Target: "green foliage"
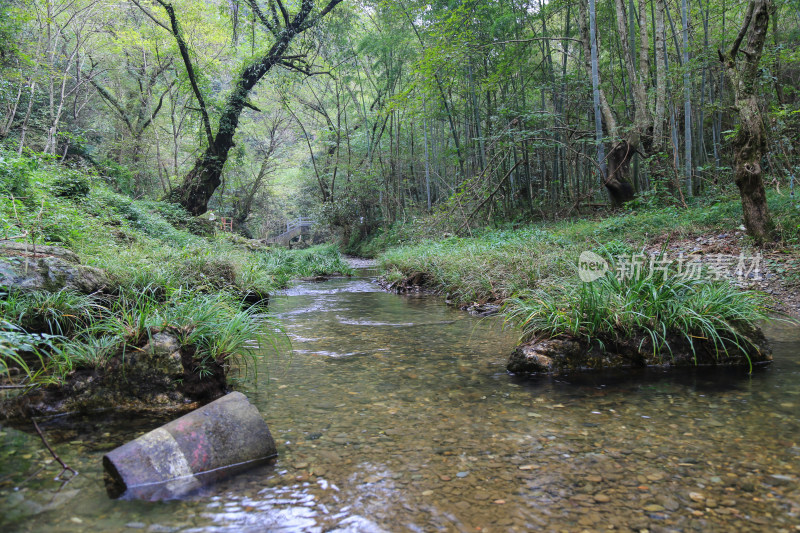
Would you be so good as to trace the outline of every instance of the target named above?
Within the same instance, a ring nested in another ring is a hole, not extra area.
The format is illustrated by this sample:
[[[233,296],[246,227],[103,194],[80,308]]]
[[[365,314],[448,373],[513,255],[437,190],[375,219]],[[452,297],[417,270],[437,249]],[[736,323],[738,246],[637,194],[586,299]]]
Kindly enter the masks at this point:
[[[71,335],[78,329],[91,323],[92,319],[102,310],[97,298],[66,290],[62,290],[54,293],[46,292],[34,292],[30,293],[12,292],[0,294],[0,319],[14,324],[28,331],[35,331],[53,335]]]
[[[207,230],[202,224],[179,204],[162,201],[142,201],[141,205],[147,209],[152,213],[156,213],[171,225],[176,228],[183,229],[195,235],[201,236],[205,234]]]
[[[234,366],[263,353],[263,342],[276,347],[279,343],[280,328],[265,316],[258,307],[243,307],[241,302],[228,293],[205,294],[192,291],[175,291],[165,297],[156,290],[126,291],[102,301],[93,297],[68,293],[16,293],[9,295],[0,308],[0,376],[12,376],[11,367],[21,371],[22,381],[29,386],[62,382],[70,371],[80,368],[101,368],[115,357],[121,358],[124,366],[125,353],[139,348],[157,332],[167,330],[176,332],[183,346],[192,354],[201,373],[215,361]],[[43,330],[60,334],[42,333]]]
[[[209,366],[215,362],[225,361],[229,364],[246,363],[245,356],[252,358],[262,351],[262,341],[276,346],[276,324],[269,320],[262,314],[263,310],[256,306],[243,307],[242,302],[236,300],[223,292],[212,295],[187,292],[178,292],[172,295],[160,318],[162,322],[182,332],[180,339],[182,345],[191,347],[201,372],[208,371]]]
[[[709,232],[735,232],[741,223],[741,207],[738,198],[729,198],[686,209],[671,206],[653,209],[634,209],[601,219],[573,219],[524,228],[475,231],[471,237],[419,238],[425,229],[413,229],[425,225],[418,221],[403,228],[396,228],[375,238],[385,245],[397,243],[379,258],[384,270],[401,272],[407,276],[424,272],[431,287],[459,303],[503,299],[534,286],[558,284],[574,275],[573,265],[582,251],[593,250],[604,255],[616,255],[630,253],[657,238],[666,235],[675,240]],[[786,235],[797,235],[796,227],[800,220],[795,209],[789,207],[786,197],[770,195],[770,204],[779,226]]]
[[[131,170],[115,161],[111,160],[106,160],[99,164],[98,166],[103,177],[108,185],[118,192],[126,195],[133,196],[135,187],[136,179]]]
[[[289,250],[282,248],[277,248],[264,252],[259,252],[255,254],[258,259],[257,267],[270,275],[277,286],[284,287],[293,279],[301,277],[310,277],[337,273],[347,275],[352,275],[354,271],[342,258],[337,248],[332,245],[320,245],[301,250]]]
[[[134,200],[111,191],[99,184],[78,202],[56,195],[55,182],[89,177],[50,161],[11,156],[4,159],[7,168],[24,176],[28,187],[25,198],[0,197],[0,210],[6,234],[38,243],[56,242],[74,250],[86,264],[105,268],[117,283],[115,294],[90,296],[68,292],[7,292],[0,300],[0,376],[11,377],[10,367],[21,371],[20,382],[31,385],[63,381],[69,372],[78,368],[100,368],[117,357],[124,361],[127,353],[142,346],[156,332],[168,329],[179,334],[185,347],[193,354],[200,372],[208,372],[212,361],[222,361],[226,367],[248,362],[251,356],[264,352],[264,344],[281,345],[279,328],[262,314],[263,308],[243,306],[241,297],[252,292],[261,297],[299,277],[353,272],[334,246],[319,246],[303,250],[269,249],[251,241],[224,234],[210,238],[197,237],[185,229],[195,220],[177,205],[162,202]]]
[[[21,372],[21,380],[27,385],[34,383],[47,383],[52,381],[50,376],[46,371],[48,352],[56,350],[57,342],[61,338],[45,334],[29,333],[9,322],[0,319],[0,377],[6,376],[12,384],[16,382],[15,373],[11,372],[12,368]]]
[[[38,167],[36,160],[26,157],[21,157],[6,151],[0,151],[0,194],[19,196],[24,196],[28,190],[30,173]]]
[[[426,274],[431,287],[458,303],[482,302],[505,298],[534,284],[557,279],[568,275],[573,261],[586,246],[586,241],[591,237],[590,228],[583,226],[579,228],[566,223],[556,227],[561,231],[548,231],[534,226],[516,230],[499,230],[477,233],[468,238],[450,236],[441,240],[425,240],[417,244],[408,244],[391,249],[379,258],[382,265],[386,270],[396,269],[409,276],[418,272]],[[573,236],[580,229],[580,237]]]
[[[776,195],[770,197],[769,205],[772,213],[776,231],[780,239],[787,244],[796,246],[800,244],[800,200],[796,199],[800,192],[796,192],[794,197],[785,194],[780,196]]]
[[[171,211],[160,203],[136,201],[124,196],[109,192],[101,192],[98,196],[103,203],[114,208],[118,214],[131,223],[132,228],[141,232],[150,237],[157,239],[170,246],[182,247],[199,242],[192,235],[175,227],[163,216],[159,213],[159,209],[163,209],[167,212]],[[153,207],[158,204],[158,208]]]

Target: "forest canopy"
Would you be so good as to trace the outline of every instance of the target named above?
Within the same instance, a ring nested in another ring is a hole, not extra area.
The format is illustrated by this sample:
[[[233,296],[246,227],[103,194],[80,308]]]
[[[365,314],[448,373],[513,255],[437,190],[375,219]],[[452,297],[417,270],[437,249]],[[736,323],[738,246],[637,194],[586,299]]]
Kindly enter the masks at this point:
[[[487,223],[566,216],[604,205],[689,205],[738,189],[743,200],[745,225],[758,242],[773,238],[764,187],[792,193],[797,164],[800,3],[796,1],[666,0],[455,0],[434,2],[350,0],[237,0],[194,2],[187,0],[12,0],[0,6],[0,141],[7,150],[44,156],[90,169],[122,193],[174,201],[196,216],[210,209],[232,219],[242,233],[263,238],[297,216],[314,217],[342,231],[346,240],[362,238],[379,228],[427,215],[452,232]]]

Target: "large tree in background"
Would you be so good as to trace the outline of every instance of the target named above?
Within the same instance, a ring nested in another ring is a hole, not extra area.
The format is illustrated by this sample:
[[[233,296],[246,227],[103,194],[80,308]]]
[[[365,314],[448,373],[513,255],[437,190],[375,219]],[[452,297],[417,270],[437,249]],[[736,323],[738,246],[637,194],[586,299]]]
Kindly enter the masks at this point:
[[[275,65],[304,70],[287,52],[293,39],[313,26],[343,0],[329,0],[323,9],[316,10],[314,0],[302,0],[296,13],[291,13],[289,4],[280,0],[271,0],[263,10],[257,0],[245,0],[262,31],[273,41],[264,53],[255,57],[234,77],[233,86],[224,103],[215,129],[212,124],[207,98],[200,86],[197,73],[176,12],[172,4],[163,0],[156,0],[170,18],[168,24],[159,22],[155,15],[151,18],[174,36],[194,95],[197,101],[207,145],[203,153],[183,180],[182,184],[172,191],[169,199],[180,204],[195,216],[207,211],[208,201],[221,182],[222,172],[230,150],[234,145],[234,136],[244,107],[254,107],[248,101],[248,94]]]
[[[774,12],[773,0],[751,0],[739,33],[726,54],[720,53],[720,58],[724,65],[734,91],[734,106],[739,115],[739,127],[732,143],[734,151],[734,179],[739,189],[742,202],[744,222],[747,231],[759,244],[772,239],[773,226],[768,208],[763,180],[762,159],[767,152],[766,133],[758,99],[759,64],[767,37],[770,14]],[[745,47],[740,48],[746,36],[747,40]]]

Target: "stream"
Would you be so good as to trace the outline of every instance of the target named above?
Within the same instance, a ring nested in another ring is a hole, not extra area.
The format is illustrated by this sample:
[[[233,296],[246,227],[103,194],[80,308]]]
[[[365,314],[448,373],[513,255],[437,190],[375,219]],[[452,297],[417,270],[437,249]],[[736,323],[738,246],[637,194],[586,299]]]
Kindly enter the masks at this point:
[[[800,531],[800,328],[774,321],[765,328],[775,350],[775,363],[752,374],[714,370],[681,371],[643,370],[627,377],[598,373],[571,380],[525,379],[509,375],[504,366],[516,339],[513,331],[503,331],[498,318],[479,319],[445,306],[440,299],[424,295],[400,296],[383,292],[363,269],[358,277],[300,283],[272,301],[270,309],[284,324],[294,348],[291,357],[265,356],[238,387],[261,410],[278,445],[278,461],[231,478],[187,499],[157,503],[109,500],[103,488],[101,458],[105,452],[161,424],[164,420],[121,420],[100,414],[66,424],[57,418],[40,424],[57,452],[81,474],[64,485],[52,479],[60,470],[35,433],[0,426],[0,521],[5,531],[117,531],[180,532],[297,531],[301,532],[458,531]]]

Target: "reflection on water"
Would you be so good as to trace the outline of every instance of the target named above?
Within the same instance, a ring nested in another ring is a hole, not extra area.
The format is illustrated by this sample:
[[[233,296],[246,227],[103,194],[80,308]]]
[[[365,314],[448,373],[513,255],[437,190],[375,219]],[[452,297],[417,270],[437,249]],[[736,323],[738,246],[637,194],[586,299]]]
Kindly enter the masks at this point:
[[[526,380],[508,375],[503,366],[515,339],[494,320],[481,321],[426,297],[404,297],[383,293],[367,279],[337,279],[324,283],[304,283],[273,300],[272,307],[286,325],[296,351],[290,361],[271,361],[244,390],[264,415],[280,448],[276,465],[262,467],[216,485],[186,501],[157,503],[109,501],[103,490],[100,461],[103,452],[157,424],[112,426],[97,417],[58,434],[57,450],[81,475],[61,489],[49,479],[59,471],[53,464],[36,474],[49,456],[35,437],[8,428],[0,430],[0,496],[4,520],[24,531],[360,531],[640,531],[793,531],[800,522],[800,357],[800,333],[793,327],[771,323],[768,333],[775,341],[775,365],[753,373],[706,371],[671,373],[647,370],[632,378],[597,374],[569,380]]]

